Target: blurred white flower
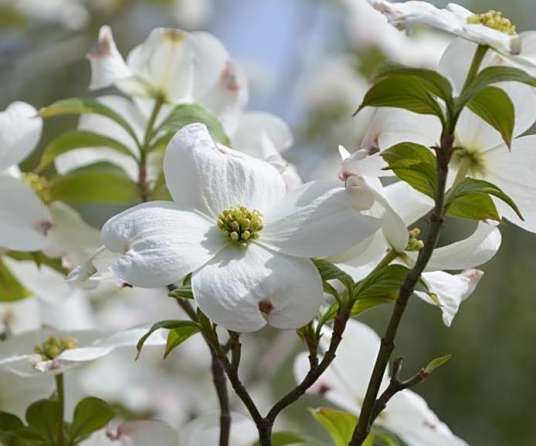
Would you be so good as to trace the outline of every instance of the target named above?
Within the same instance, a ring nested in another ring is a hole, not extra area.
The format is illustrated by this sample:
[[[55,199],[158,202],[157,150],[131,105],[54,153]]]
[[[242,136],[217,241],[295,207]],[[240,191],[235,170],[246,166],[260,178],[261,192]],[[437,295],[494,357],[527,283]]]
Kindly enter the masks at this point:
[[[40,137],[42,128],[42,121],[34,107],[23,102],[14,102],[4,111],[0,113],[0,247],[22,251],[34,251],[42,249],[46,243],[46,236],[52,225],[52,217],[48,209],[41,201],[28,184],[13,175],[17,173],[17,165],[25,159],[36,147]]]
[[[193,420],[181,429],[180,442],[181,446],[215,445],[218,444],[219,434],[219,415],[214,413],[201,416]],[[232,419],[230,439],[230,443],[234,446],[249,446],[255,443],[258,438],[258,433],[255,425],[251,419],[239,413],[233,412],[231,414]]]
[[[241,70],[231,61],[227,52],[221,43],[213,36],[205,32],[188,33],[177,29],[165,28],[157,28],[152,31],[145,42],[131,50],[126,62],[118,51],[110,28],[106,26],[101,28],[97,47],[87,55],[91,64],[91,80],[90,89],[99,89],[114,85],[128,95],[145,98],[161,98],[169,104],[186,103],[200,103],[221,119],[227,130],[235,128],[237,118],[247,101],[247,84]]]
[[[422,67],[435,68],[444,49],[448,43],[448,38],[442,35],[429,32],[420,32],[410,36],[396,30],[379,11],[375,10],[367,0],[341,0],[349,13],[347,17],[347,31],[352,46],[358,49],[378,46],[389,60],[406,65]]]
[[[20,376],[27,377],[39,376],[44,373],[58,374],[75,367],[103,358],[118,349],[131,349],[134,357],[134,348],[141,337],[147,332],[147,328],[136,328],[108,335],[95,331],[62,331],[50,329],[44,329],[28,332],[12,337],[0,344],[0,368]],[[166,337],[160,332],[155,332],[146,342],[145,346],[162,346],[166,344]]]
[[[229,329],[242,332],[259,330],[267,323],[280,328],[297,328],[312,319],[322,300],[322,287],[319,274],[309,258],[335,254],[366,238],[377,229],[380,220],[360,214],[363,209],[356,208],[356,197],[331,184],[310,183],[288,194],[280,174],[269,164],[215,143],[203,124],[192,124],[179,131],[168,147],[164,164],[167,185],[175,202],[149,202],[130,209],[109,220],[103,227],[102,236],[106,248],[121,255],[110,267],[116,276],[130,285],[145,287],[162,287],[176,282],[192,272],[192,286],[197,303],[215,322]]]
[[[358,416],[360,411],[374,363],[381,342],[379,336],[370,328],[364,324],[355,320],[350,320],[347,325],[344,337],[338,349],[336,358],[310,390],[310,392],[320,394],[338,406]],[[445,424],[439,420],[422,397],[410,390],[403,390],[395,395],[389,402],[386,408],[377,419],[375,424],[385,428],[395,434],[406,443],[413,446],[467,446],[466,442],[455,436]],[[302,380],[309,369],[309,361],[306,353],[302,353],[296,359],[294,369],[297,382]],[[320,342],[321,348],[325,350],[330,341],[331,333],[326,328]],[[387,371],[382,380],[380,393],[386,388],[389,382]]]
[[[392,3],[386,0],[368,0],[376,9],[384,14],[393,25],[400,29],[413,25],[424,25],[441,30],[475,43],[489,46],[508,59],[514,64],[534,74],[536,70],[536,54],[535,50],[536,32],[532,31],[517,33],[515,25],[498,11],[492,10],[480,14],[474,13],[455,3],[449,3],[445,9],[439,9],[429,3],[422,1],[410,1],[403,3]]]
[[[152,444],[160,446],[178,446],[178,433],[166,424],[160,421],[154,421],[150,420],[144,421],[119,421],[113,420],[106,428],[91,435],[91,437],[81,443],[81,446],[146,446]]]
[[[206,25],[211,18],[214,11],[214,0],[197,0],[193,1],[189,0],[175,0],[171,6],[176,21],[179,26],[189,29],[198,29]]]
[[[55,389],[54,382],[50,377],[44,374],[30,379],[13,374],[0,369],[0,382],[3,384],[0,387],[0,411],[9,412],[21,418],[24,417],[27,407],[36,400],[49,398]]]
[[[12,4],[18,11],[35,20],[52,23],[58,23],[70,30],[78,30],[84,27],[89,21],[90,15],[85,5],[83,0],[3,0],[0,4]]]

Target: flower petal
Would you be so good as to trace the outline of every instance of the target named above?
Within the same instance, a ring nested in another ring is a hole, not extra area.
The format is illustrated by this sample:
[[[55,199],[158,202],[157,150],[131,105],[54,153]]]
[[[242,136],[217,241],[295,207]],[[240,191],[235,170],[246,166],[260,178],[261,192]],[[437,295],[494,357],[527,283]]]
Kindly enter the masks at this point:
[[[397,215],[399,215],[408,227],[415,223],[433,209],[433,200],[427,196],[417,191],[403,181],[400,181],[389,185],[384,188],[384,194],[386,199]]]
[[[18,280],[23,283],[25,288],[32,292],[34,296],[50,304],[58,305],[63,303],[68,299],[79,293],[71,288],[65,281],[64,276],[46,265],[37,266],[34,261],[18,261],[7,257],[2,259]]]
[[[497,252],[501,244],[501,234],[495,224],[479,223],[476,229],[472,235],[465,239],[436,249],[433,254],[427,266],[427,271],[450,270],[467,269],[479,266],[491,260]]]
[[[476,288],[483,274],[482,270],[467,270],[460,274],[453,275],[442,271],[427,272],[422,274],[422,279],[427,285],[431,293],[436,294],[433,300],[427,293],[420,291],[415,291],[416,295],[426,302],[433,305],[440,307],[443,315],[443,321],[446,326],[450,327],[453,320],[458,311],[460,304],[470,296]]]
[[[4,111],[0,112],[0,171],[4,170],[21,162],[35,149],[40,138],[42,129],[42,120],[38,115],[37,110],[29,104],[22,102],[13,102]]]
[[[131,78],[133,74],[126,64],[123,58],[119,52],[116,46],[110,26],[104,26],[100,28],[97,46],[87,56],[91,65],[91,73],[90,90],[94,90],[108,87],[119,81]]]
[[[268,113],[260,112],[249,112],[244,114],[241,118],[239,126],[232,137],[232,147],[258,158],[265,159],[266,155],[262,142],[262,134],[270,141],[277,152],[282,152],[288,149],[292,144],[293,139],[292,134],[288,126],[283,120],[276,116]]]
[[[111,269],[117,277],[129,284],[146,288],[156,288],[175,283],[204,264],[218,252],[227,242],[220,230],[204,217],[192,212],[178,210],[174,203],[154,201],[136,206],[110,219],[102,229],[103,242],[110,251],[123,254],[112,264]]]
[[[0,173],[0,247],[21,251],[37,251],[45,247],[47,231],[52,227],[52,218],[48,210],[35,194],[32,189],[19,179]]]
[[[356,197],[341,187],[334,187],[334,183],[324,182],[311,182],[287,194],[284,199],[265,216],[265,227],[260,236],[259,242],[288,255],[303,257],[316,257],[336,255],[340,254],[369,237],[380,227],[381,220],[360,213],[360,209],[354,209]]]
[[[178,438],[177,432],[168,425],[160,421],[144,420],[139,421],[132,421],[117,423],[112,422],[106,428],[91,435],[91,437],[81,443],[81,446],[121,446],[125,445],[132,446],[146,446],[152,444],[160,446],[177,446]]]
[[[218,445],[220,424],[218,414],[201,415],[189,423],[181,429],[181,446]],[[239,413],[232,413],[231,416],[232,421],[230,441],[233,446],[249,446],[255,443],[258,438],[258,433],[254,423],[251,419]]]
[[[268,163],[216,144],[212,139],[205,125],[201,124],[191,124],[180,130],[175,136],[168,147],[164,161],[164,171],[168,188],[178,207],[186,209],[196,209],[216,219],[220,211],[239,205],[265,212],[284,196],[286,187],[278,171]]]
[[[524,222],[503,202],[496,200],[496,204],[501,214],[516,225],[530,232],[536,232],[536,178],[534,174],[536,170],[536,151],[534,150],[536,142],[536,136],[532,135],[515,139],[510,153],[503,145],[486,153],[487,180],[495,184],[511,197],[519,208],[524,218]]]
[[[446,424],[440,421],[433,411],[429,408],[425,400],[413,391],[409,390],[405,390],[396,394],[389,402],[387,408],[379,419],[377,424],[381,424],[396,434],[405,442],[413,446],[467,446],[466,442],[452,433]]]
[[[309,393],[317,393],[324,396],[337,405],[353,413],[358,414],[365,395],[369,379],[371,375],[375,359],[380,347],[380,338],[369,326],[352,319],[348,321],[342,341],[337,351],[337,356],[328,368],[310,389]],[[299,382],[304,378],[310,367],[305,353],[298,357],[294,366],[295,379]],[[321,346],[325,352],[331,336],[331,332],[325,328]],[[382,388],[388,383],[388,376],[386,372],[383,377]]]
[[[298,259],[271,252],[251,242],[248,247],[229,246],[192,276],[192,286],[195,298],[200,308],[215,322],[230,330],[241,332],[251,332],[259,330],[268,323],[275,327],[283,329],[296,329],[306,324],[315,316],[323,299],[322,284],[320,276],[311,260]]]

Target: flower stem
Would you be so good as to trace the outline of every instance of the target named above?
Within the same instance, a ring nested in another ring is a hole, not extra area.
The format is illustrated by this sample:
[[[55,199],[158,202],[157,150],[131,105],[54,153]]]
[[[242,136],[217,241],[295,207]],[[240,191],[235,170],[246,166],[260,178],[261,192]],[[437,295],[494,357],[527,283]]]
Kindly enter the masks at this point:
[[[230,446],[231,419],[230,406],[225,371],[221,360],[212,345],[207,338],[205,334],[202,334],[209,348],[211,356],[211,369],[213,381],[220,407],[220,427],[219,446]],[[199,319],[194,309],[187,300],[177,299],[177,303],[186,313],[192,321],[197,322]],[[171,285],[168,289],[172,291]]]
[[[147,157],[152,139],[156,122],[159,114],[164,103],[164,99],[158,96],[155,100],[154,106],[146,125],[143,142],[140,147],[140,156],[138,170],[138,188],[139,188],[142,201],[148,201],[149,197],[149,190],[147,180]]]
[[[64,375],[62,374],[55,375],[56,389],[59,406],[59,422],[58,427],[57,438],[58,446],[65,446],[64,420],[64,410],[65,405],[64,390]]]
[[[478,45],[476,50],[470,67],[465,80],[462,91],[466,90],[466,89],[474,79],[478,73],[483,60],[486,53],[489,48],[487,45]]]

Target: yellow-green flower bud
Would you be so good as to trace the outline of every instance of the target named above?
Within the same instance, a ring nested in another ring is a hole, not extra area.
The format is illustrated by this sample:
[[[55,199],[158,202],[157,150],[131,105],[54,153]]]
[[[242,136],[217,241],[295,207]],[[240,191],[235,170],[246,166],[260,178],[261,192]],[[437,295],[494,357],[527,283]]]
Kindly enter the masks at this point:
[[[516,27],[509,19],[503,16],[502,12],[493,10],[491,10],[485,13],[471,15],[467,19],[467,24],[480,24],[504,33],[508,35],[517,35]]]
[[[221,212],[217,220],[217,224],[218,228],[225,232],[230,240],[234,242],[246,243],[259,237],[259,233],[263,228],[263,215],[257,210],[250,210],[244,206],[232,207]]]

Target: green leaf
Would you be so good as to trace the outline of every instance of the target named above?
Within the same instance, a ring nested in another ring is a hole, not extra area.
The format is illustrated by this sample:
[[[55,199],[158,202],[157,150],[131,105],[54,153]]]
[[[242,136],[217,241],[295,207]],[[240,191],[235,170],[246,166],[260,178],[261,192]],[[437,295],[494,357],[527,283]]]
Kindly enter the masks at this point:
[[[357,417],[350,413],[326,407],[311,410],[313,416],[329,433],[333,441],[335,446],[347,446],[351,439],[355,427],[357,423]]]
[[[438,116],[441,121],[444,121],[443,113],[438,103],[434,98],[432,92],[427,89],[427,84],[422,82],[418,77],[411,76],[400,75],[396,73],[383,78],[376,83],[369,89],[356,113],[366,107],[391,107],[405,109],[416,113],[433,115]]]
[[[31,292],[25,289],[21,283],[18,280],[11,272],[2,260],[0,258],[0,302],[11,302],[21,300],[26,298],[30,296]]]
[[[448,207],[447,214],[451,216],[476,220],[480,221],[485,220],[491,220],[500,221],[500,217],[496,208],[495,204],[488,194],[474,193],[465,195],[459,198]]]
[[[127,204],[133,204],[140,201],[140,192],[138,186],[119,168],[109,168],[103,169],[99,163],[85,168],[78,169],[63,176],[54,177],[50,182],[50,192],[53,201],[62,201],[69,204],[104,203]]]
[[[407,142],[403,142],[394,146],[382,152],[382,156],[388,164],[390,169],[401,179],[417,190],[433,198],[436,196],[437,181],[436,158],[429,149],[421,145]]]
[[[428,92],[447,101],[452,100],[453,93],[451,84],[449,80],[437,72],[429,69],[405,67],[398,65],[388,65],[382,69],[377,78],[379,79],[394,75],[405,77],[412,77],[418,79],[425,87]]]
[[[201,122],[206,125],[212,137],[218,142],[230,147],[230,141],[220,121],[211,113],[202,106],[195,104],[180,104],[175,106],[161,125],[157,131],[165,134],[153,146],[158,146],[162,144],[167,144],[177,131],[189,124]]]
[[[437,358],[430,361],[424,369],[424,373],[428,375],[430,374],[436,369],[444,365],[452,358],[452,354],[448,354]]]
[[[510,206],[523,221],[523,217],[519,209],[511,197],[494,184],[486,181],[467,177],[450,192],[446,206],[450,215],[453,215],[480,220],[488,219],[500,220],[495,205],[489,196],[493,196],[501,200]]]
[[[167,339],[166,348],[164,355],[164,359],[177,347],[192,336],[199,332],[200,330],[199,326],[193,322],[188,321],[184,321],[180,327],[173,328],[169,331]]]
[[[30,428],[45,439],[53,441],[60,425],[60,403],[56,400],[42,399],[33,403],[27,408],[25,418]]]
[[[380,305],[388,304],[393,303],[396,298],[388,297],[377,297],[373,298],[363,298],[356,300],[352,307],[351,316],[355,317],[368,310]]]
[[[30,252],[8,251],[5,255],[16,260],[23,261],[32,261],[40,268],[43,264],[53,269],[59,273],[66,276],[69,270],[63,267],[61,258],[52,258],[48,257],[41,252],[37,251]]]
[[[114,417],[114,411],[110,405],[107,402],[95,397],[88,397],[79,401],[74,411],[73,420],[70,431],[71,439],[79,441],[96,431],[101,429],[108,424],[110,420]]]
[[[313,259],[313,261],[322,278],[322,280],[326,282],[330,280],[337,280],[341,282],[344,286],[350,290],[353,288],[354,282],[350,275],[349,275],[343,271],[335,265],[326,260],[322,259]]]
[[[138,354],[136,360],[140,354],[144,344],[151,335],[156,331],[160,329],[173,329],[177,328],[178,329],[184,326],[188,326],[192,324],[196,325],[195,323],[190,321],[170,320],[165,320],[156,323],[152,325],[148,332],[140,338],[136,346]]]
[[[58,156],[72,150],[83,148],[110,148],[118,152],[137,160],[136,155],[126,146],[115,139],[89,131],[79,130],[75,130],[63,134],[49,143],[44,150],[39,164],[36,170],[41,171],[48,167],[54,160]]]
[[[137,144],[139,143],[136,134],[126,119],[112,109],[95,99],[87,98],[71,98],[58,101],[46,107],[40,109],[39,113],[42,118],[47,118],[65,115],[72,115],[95,114],[106,117],[114,121],[129,133],[129,134]]]
[[[358,299],[388,299],[393,300],[398,297],[399,290],[407,275],[408,269],[401,265],[389,265],[381,269],[372,273],[360,282],[358,284],[355,290],[355,297]]]
[[[194,297],[191,285],[183,285],[183,286],[175,288],[174,290],[169,292],[168,296],[173,298],[176,299],[193,299]]]
[[[470,110],[480,117],[499,132],[507,146],[511,146],[515,121],[515,112],[513,104],[507,93],[497,87],[490,86],[483,89],[476,94],[467,104]]]
[[[0,414],[0,432],[15,432],[24,427],[23,423],[17,416],[10,413],[5,412],[1,411]]]
[[[464,104],[477,94],[483,89],[490,85],[502,82],[517,82],[526,84],[531,86],[536,87],[536,78],[522,70],[517,68],[505,66],[493,66],[482,69],[468,87],[459,100],[460,104]]]

